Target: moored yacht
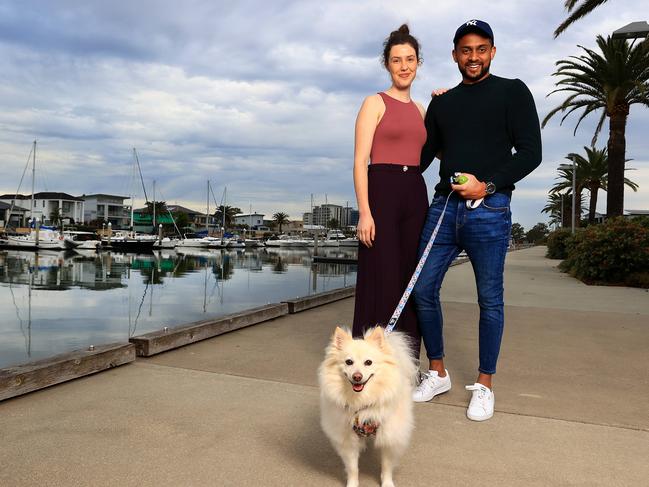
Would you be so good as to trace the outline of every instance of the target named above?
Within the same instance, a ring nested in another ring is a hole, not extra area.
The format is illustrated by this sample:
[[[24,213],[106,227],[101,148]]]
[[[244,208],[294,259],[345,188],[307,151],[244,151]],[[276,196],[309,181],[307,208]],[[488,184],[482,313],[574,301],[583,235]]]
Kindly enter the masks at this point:
[[[296,238],[288,235],[281,235],[275,238],[271,237],[265,243],[267,247],[307,247],[311,244],[308,240]]]
[[[79,245],[71,238],[63,234],[54,228],[44,226],[37,229],[32,229],[29,234],[23,235],[7,235],[7,246],[34,249],[59,249],[57,250],[73,249]]]

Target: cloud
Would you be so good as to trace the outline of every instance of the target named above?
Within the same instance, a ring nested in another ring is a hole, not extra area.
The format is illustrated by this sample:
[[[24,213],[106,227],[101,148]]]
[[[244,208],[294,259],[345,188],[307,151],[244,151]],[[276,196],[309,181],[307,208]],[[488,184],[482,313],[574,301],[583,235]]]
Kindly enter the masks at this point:
[[[132,147],[137,147],[148,192],[155,178],[158,190],[167,200],[199,209],[205,208],[206,179],[211,179],[218,199],[227,184],[230,204],[271,214],[282,210],[297,218],[309,209],[312,192],[317,204],[327,201],[342,204],[355,201],[352,179],[353,129],[357,110],[364,97],[388,87],[388,78],[379,61],[383,39],[406,20],[421,42],[424,61],[413,89],[413,98],[426,103],[434,87],[453,86],[460,80],[450,54],[453,31],[472,12],[482,12],[479,1],[456,1],[395,3],[335,0],[321,4],[294,1],[178,2],[150,0],[101,2],[57,1],[9,1],[0,5],[0,148],[4,168],[0,191],[15,192],[32,140],[38,139],[38,188],[77,194],[99,192],[143,195],[132,167]],[[555,60],[578,53],[577,44],[593,45],[595,34],[608,32],[635,19],[642,6],[639,0],[606,4],[554,41],[551,33],[565,15],[561,2],[552,5],[540,0],[523,2],[493,1],[485,18],[495,29],[498,52],[492,68],[497,75],[522,78],[533,92],[541,118],[561,100],[560,96],[547,97],[555,81],[551,76]],[[519,186],[520,211],[514,211],[525,227],[547,218],[539,213],[545,202],[544,193],[553,183],[555,166],[569,153],[589,144],[595,120],[587,120],[573,137],[575,117],[560,125],[555,119],[543,130],[544,161],[541,167]],[[638,170],[633,172],[642,189],[627,200],[637,207],[649,208],[647,169],[649,143],[643,135],[649,120],[648,110],[633,107],[628,127],[627,150]],[[425,176],[430,188],[435,185],[435,168]]]

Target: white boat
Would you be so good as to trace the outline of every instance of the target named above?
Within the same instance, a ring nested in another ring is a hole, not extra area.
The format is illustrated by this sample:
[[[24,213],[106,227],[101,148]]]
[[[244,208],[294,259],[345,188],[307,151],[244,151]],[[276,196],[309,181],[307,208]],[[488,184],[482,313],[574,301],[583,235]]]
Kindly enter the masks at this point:
[[[339,246],[344,247],[352,247],[357,248],[359,244],[359,242],[358,238],[353,237],[349,237],[339,241]]]
[[[77,243],[76,250],[85,250],[96,251],[100,249],[101,245],[101,240],[96,233],[92,232],[76,231],[66,230],[62,233],[67,237],[69,237]]]
[[[62,234],[57,230],[47,227],[42,227],[37,231],[33,228],[29,234],[25,235],[7,235],[7,245],[16,247],[36,249],[53,249],[58,250],[73,249],[79,245],[71,238]]]
[[[307,247],[311,245],[309,241],[304,239],[300,239],[287,235],[280,235],[279,237],[273,238],[268,239],[265,243],[267,247],[278,247],[282,248],[287,247]]]
[[[342,232],[338,230],[332,230],[327,233],[326,239],[318,243],[323,247],[338,247],[340,241],[346,238]]]
[[[179,239],[176,245],[176,248],[183,248],[187,247],[192,248],[208,248],[211,242],[208,238],[198,237],[187,237],[185,238]]]
[[[265,245],[263,241],[259,240],[246,238],[244,242],[246,248],[262,247]]]
[[[161,239],[163,240],[157,239],[154,245],[154,249],[171,249],[175,248],[178,244],[180,239],[174,238],[165,237]]]
[[[245,240],[239,237],[236,236],[224,239],[225,247],[228,248],[242,248],[246,247]]]

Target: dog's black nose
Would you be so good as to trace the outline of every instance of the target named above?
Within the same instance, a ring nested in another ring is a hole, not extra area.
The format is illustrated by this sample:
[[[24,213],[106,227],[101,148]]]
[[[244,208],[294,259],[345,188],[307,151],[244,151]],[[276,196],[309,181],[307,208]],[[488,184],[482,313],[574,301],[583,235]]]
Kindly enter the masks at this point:
[[[352,379],[356,382],[360,382],[361,381],[363,377],[361,373],[359,372],[357,372],[352,375]]]

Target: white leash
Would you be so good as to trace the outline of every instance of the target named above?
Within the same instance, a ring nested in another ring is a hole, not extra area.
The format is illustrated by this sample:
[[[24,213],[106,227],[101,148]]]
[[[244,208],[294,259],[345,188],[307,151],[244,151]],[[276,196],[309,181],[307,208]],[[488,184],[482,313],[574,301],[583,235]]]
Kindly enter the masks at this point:
[[[385,333],[388,334],[392,332],[396,326],[398,320],[413,290],[429,254],[443,220],[448,203],[453,191],[451,191],[447,197],[444,207],[431,236],[418,262],[414,272],[402,296],[385,329]]]

